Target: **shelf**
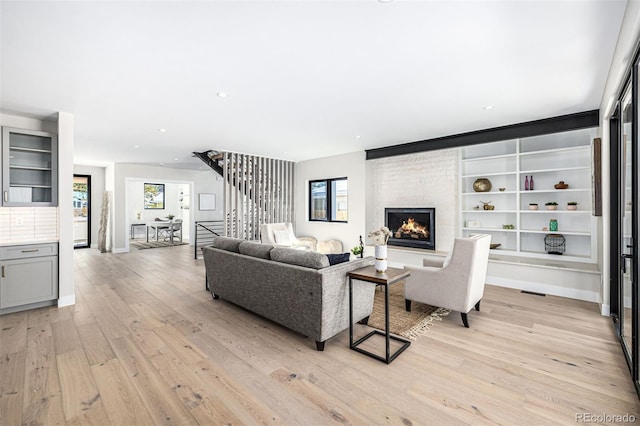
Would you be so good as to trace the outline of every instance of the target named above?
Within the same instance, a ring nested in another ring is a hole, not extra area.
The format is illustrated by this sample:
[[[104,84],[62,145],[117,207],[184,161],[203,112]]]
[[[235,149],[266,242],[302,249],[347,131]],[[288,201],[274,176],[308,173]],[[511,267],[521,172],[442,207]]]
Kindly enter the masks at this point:
[[[590,236],[589,232],[567,231],[561,231],[563,230],[555,231],[549,231],[535,230],[521,229],[520,231],[521,233],[538,234],[561,234],[567,236],[571,235],[572,236],[585,236],[589,237]]]
[[[12,169],[26,170],[41,171],[50,171],[53,169],[49,168],[42,167],[22,166],[10,165],[9,168]]]
[[[591,192],[591,189],[575,188],[577,189],[571,188],[567,188],[569,189],[561,189],[539,190],[526,190],[520,191],[521,195],[529,194],[544,193],[552,193],[573,192]]]
[[[516,175],[516,174],[515,170],[511,172],[507,172],[489,173],[474,174],[466,175],[461,176],[464,178],[475,178],[482,177],[497,176]]]
[[[591,211],[581,210],[548,210],[544,209],[542,210],[521,210],[520,213],[541,214],[591,214]]]
[[[515,210],[486,210],[481,209],[477,210],[464,210],[461,212],[466,213],[517,213],[517,211]]]
[[[474,195],[493,194],[514,194],[518,192],[514,191],[490,191],[488,192],[465,192],[461,194],[464,195]]]
[[[590,170],[590,166],[580,166],[580,167],[558,168],[545,169],[529,170],[521,170],[520,173],[525,175],[539,173],[549,173],[573,171]]]
[[[37,153],[43,153],[50,154],[53,152],[50,150],[41,149],[33,148],[29,148],[13,146],[8,147],[12,151],[28,152]]]
[[[495,232],[507,232],[514,233],[518,231],[516,229],[512,229],[492,228],[474,228],[464,227],[463,230],[470,231],[474,231]]]
[[[544,154],[548,154],[565,153],[573,151],[578,151],[590,149],[590,145],[583,145],[581,146],[570,147],[564,148],[557,148],[545,150],[534,151],[520,152],[520,157],[524,156]]]
[[[11,182],[10,187],[14,187],[33,188],[41,188],[50,189],[53,187],[50,185],[45,185],[25,184],[18,184],[12,183]]]
[[[464,162],[469,162],[487,160],[501,159],[508,158],[512,158],[517,156],[518,155],[514,153],[512,154],[504,154],[491,156],[481,157],[467,158],[461,160]]]

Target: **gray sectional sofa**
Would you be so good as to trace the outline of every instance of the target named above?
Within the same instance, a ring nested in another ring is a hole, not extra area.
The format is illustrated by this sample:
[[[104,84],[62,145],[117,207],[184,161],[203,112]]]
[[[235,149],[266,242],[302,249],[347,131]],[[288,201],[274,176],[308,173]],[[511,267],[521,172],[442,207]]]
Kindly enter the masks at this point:
[[[348,272],[374,263],[372,256],[330,266],[327,256],[318,252],[303,251],[225,237],[216,237],[212,246],[204,247],[203,252],[209,289],[214,297],[225,299],[315,340],[317,350],[323,350],[325,341],[349,327]],[[354,280],[353,292],[354,298],[353,317],[354,323],[367,318],[372,312],[375,286]]]

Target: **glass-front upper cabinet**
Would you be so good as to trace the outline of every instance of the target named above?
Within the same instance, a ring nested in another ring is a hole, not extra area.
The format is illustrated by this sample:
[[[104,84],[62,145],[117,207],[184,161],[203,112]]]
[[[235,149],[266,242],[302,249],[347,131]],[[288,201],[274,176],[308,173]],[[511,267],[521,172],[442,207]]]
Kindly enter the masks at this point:
[[[45,132],[3,127],[2,132],[2,206],[57,206],[57,135]]]

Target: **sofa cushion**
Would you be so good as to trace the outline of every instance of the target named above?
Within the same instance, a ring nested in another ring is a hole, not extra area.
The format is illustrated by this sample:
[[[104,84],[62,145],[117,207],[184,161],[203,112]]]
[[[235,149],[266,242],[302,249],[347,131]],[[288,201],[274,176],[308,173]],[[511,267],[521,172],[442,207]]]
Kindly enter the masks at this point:
[[[268,260],[271,259],[270,252],[274,246],[270,244],[264,244],[256,242],[243,241],[239,245],[239,252],[242,254],[254,257],[266,259]]]
[[[338,254],[325,254],[328,259],[330,265],[333,265],[345,262],[348,262],[350,259],[350,253],[342,253]]]
[[[220,236],[215,238],[212,245],[215,248],[233,252],[240,253],[239,246],[244,240],[235,238],[227,237]]]
[[[274,247],[270,253],[272,260],[283,263],[316,269],[321,269],[330,266],[329,261],[326,255],[316,252],[280,247]]]

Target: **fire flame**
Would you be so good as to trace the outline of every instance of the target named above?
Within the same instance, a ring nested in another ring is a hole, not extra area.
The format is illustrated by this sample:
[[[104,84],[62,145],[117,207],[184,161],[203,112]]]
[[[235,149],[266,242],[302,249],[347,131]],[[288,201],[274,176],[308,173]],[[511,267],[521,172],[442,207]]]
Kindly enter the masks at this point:
[[[398,229],[398,233],[402,233],[417,234],[422,236],[425,238],[429,238],[429,231],[425,226],[421,225],[412,218],[408,218],[407,222],[403,221],[402,226]]]

